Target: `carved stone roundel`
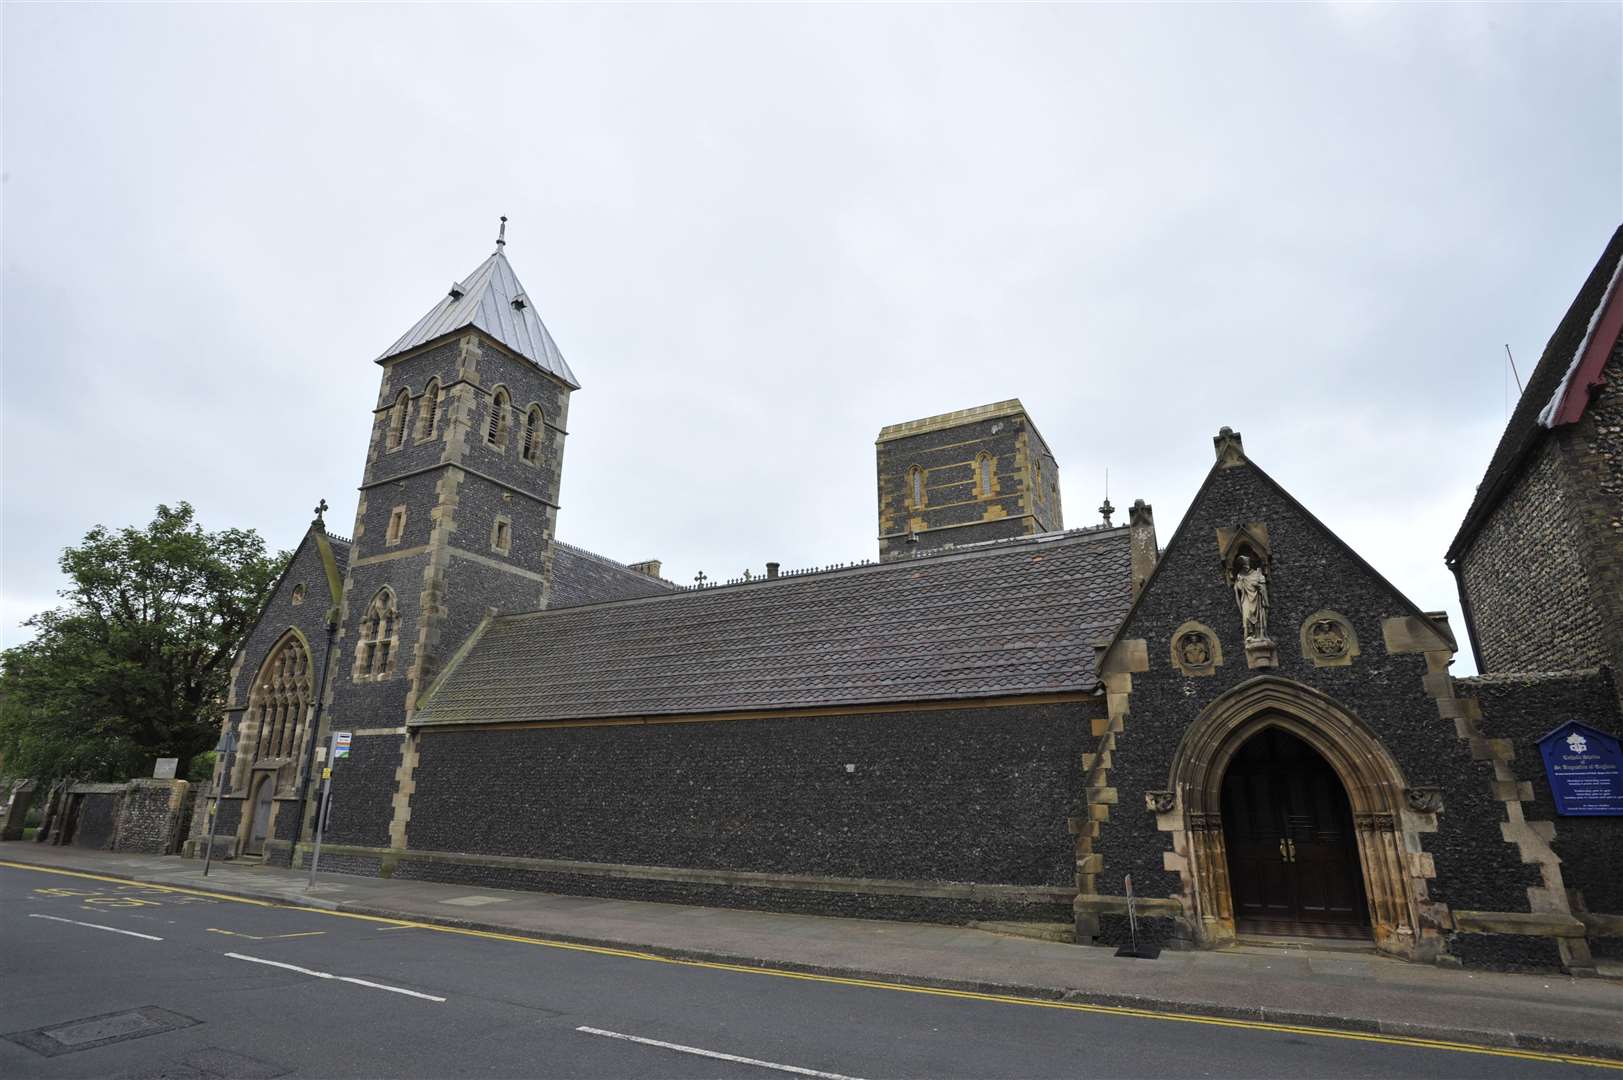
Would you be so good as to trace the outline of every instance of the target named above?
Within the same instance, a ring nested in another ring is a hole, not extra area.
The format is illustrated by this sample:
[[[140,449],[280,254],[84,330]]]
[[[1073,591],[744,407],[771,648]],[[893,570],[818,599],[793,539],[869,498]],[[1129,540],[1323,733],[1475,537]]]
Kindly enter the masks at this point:
[[[1308,637],[1310,645],[1315,655],[1323,659],[1338,659],[1347,655],[1350,645],[1349,637],[1345,628],[1340,622],[1334,619],[1318,619],[1309,626]]]

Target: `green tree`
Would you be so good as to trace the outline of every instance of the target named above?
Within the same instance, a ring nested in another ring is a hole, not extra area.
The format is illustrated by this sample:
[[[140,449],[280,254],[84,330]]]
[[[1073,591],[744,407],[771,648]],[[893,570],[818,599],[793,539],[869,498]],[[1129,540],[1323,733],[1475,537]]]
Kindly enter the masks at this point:
[[[207,533],[195,520],[192,506],[183,502],[174,507],[159,505],[149,526],[111,531],[99,525],[61,555],[60,566],[72,584],[60,593],[66,604],[28,619],[34,639],[0,653],[0,755],[9,774],[46,779],[120,780],[148,774],[157,757],[179,757],[183,764],[214,744],[232,658],[289,558],[288,553],[267,554],[265,542],[254,530],[230,529]]]

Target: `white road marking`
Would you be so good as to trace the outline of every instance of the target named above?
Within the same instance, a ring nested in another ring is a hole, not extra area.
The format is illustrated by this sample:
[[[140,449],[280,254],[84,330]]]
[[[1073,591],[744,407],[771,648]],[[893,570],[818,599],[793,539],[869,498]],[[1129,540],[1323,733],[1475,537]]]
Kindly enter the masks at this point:
[[[827,1080],[857,1080],[852,1077],[807,1068],[776,1063],[616,1032],[579,1025],[575,1030],[579,1032],[607,1037],[661,1048],[708,1058],[738,1063]]]
[[[441,1003],[446,1002],[446,998],[399,987],[382,984],[354,977],[341,976],[306,968],[291,964],[227,951],[224,956],[232,958],[284,969],[312,977],[344,982],[387,991]]]
[[[125,935],[152,941],[163,941],[162,937],[121,929],[104,925],[78,921],[40,913],[31,913],[29,917],[51,920]]]

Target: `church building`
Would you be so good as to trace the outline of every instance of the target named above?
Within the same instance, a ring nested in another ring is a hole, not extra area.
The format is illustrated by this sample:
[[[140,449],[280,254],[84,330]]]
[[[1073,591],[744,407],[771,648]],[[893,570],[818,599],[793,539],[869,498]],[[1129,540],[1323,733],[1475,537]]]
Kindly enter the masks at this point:
[[[1622,244],[1616,237],[1534,375],[1524,399],[1449,558],[1460,574],[1483,676],[1451,676],[1458,643],[1445,615],[1420,610],[1265,472],[1235,431],[1218,432],[1191,508],[1162,546],[1149,504],[1136,502],[1124,522],[1065,528],[1054,451],[1018,399],[886,426],[876,438],[877,546],[875,561],[683,587],[661,578],[657,560],[627,564],[560,542],[557,533],[569,400],[580,385],[510,266],[502,245],[385,351],[352,539],[329,534],[320,511],[236,659],[223,723],[239,740],[221,770],[215,854],[307,866],[314,845],[321,769],[333,768],[320,865],[328,871],[673,902],[971,924],[990,921],[1104,946],[1126,939],[1129,874],[1141,934],[1170,947],[1213,948],[1250,938],[1351,941],[1409,961],[1589,971],[1623,961],[1623,782],[1617,777],[1619,604],[1620,303],[1613,303]],[[1544,642],[1568,627],[1554,593],[1589,604],[1560,649]],[[1549,768],[1573,768],[1587,803],[1551,789]],[[1517,554],[1517,544],[1563,542],[1563,563]],[[349,733],[348,755],[325,760],[331,733]],[[1547,579],[1510,573],[1519,560]]]

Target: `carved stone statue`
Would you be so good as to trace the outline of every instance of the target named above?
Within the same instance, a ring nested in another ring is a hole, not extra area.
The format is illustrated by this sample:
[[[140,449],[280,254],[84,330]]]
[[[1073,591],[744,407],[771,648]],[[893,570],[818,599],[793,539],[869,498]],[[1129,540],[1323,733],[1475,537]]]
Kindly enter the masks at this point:
[[[1236,561],[1232,581],[1233,590],[1242,618],[1244,637],[1247,642],[1268,640],[1267,623],[1269,602],[1266,578],[1260,567],[1253,567],[1250,556],[1240,555]]]

